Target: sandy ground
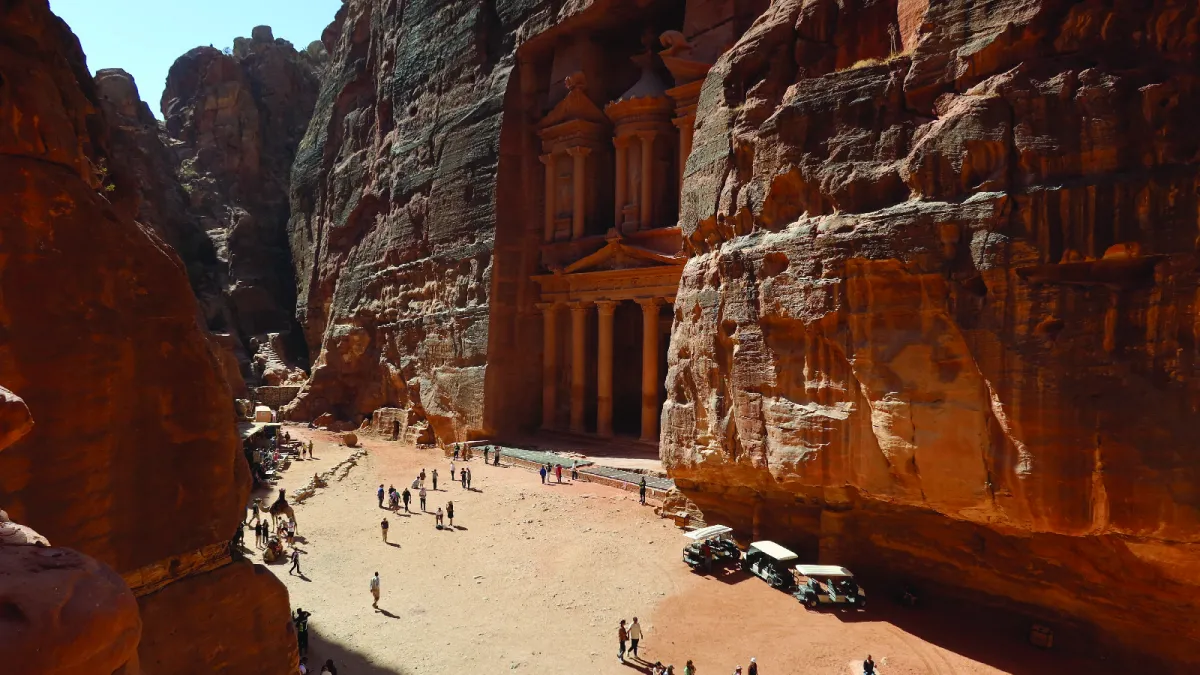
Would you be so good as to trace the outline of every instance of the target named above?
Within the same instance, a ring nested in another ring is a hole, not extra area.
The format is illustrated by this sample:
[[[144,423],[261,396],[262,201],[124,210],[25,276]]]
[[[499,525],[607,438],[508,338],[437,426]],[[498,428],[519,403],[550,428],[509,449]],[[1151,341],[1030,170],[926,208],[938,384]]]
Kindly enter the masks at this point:
[[[1071,660],[1056,652],[1042,652],[1024,643],[1021,628],[932,610],[903,610],[881,598],[865,611],[807,611],[793,598],[737,571],[715,579],[692,573],[679,559],[685,540],[676,528],[618,489],[587,483],[542,486],[537,473],[471,460],[473,492],[444,481],[449,463],[439,451],[420,450],[367,437],[363,442],[370,452],[344,481],[333,483],[296,509],[303,576],[289,574],[286,563],[268,566],[289,588],[293,606],[312,612],[309,664],[333,658],[341,674],[624,674],[647,671],[655,660],[673,664],[681,675],[686,659],[693,659],[700,675],[727,674],[756,656],[762,675],[817,673],[857,675],[862,658],[871,653],[883,675],[1099,672],[1097,664]],[[408,486],[422,467],[440,470],[439,492],[429,492],[429,509],[455,502],[455,530],[436,531],[433,515],[420,513],[394,514],[378,508],[374,491],[380,483]],[[279,485],[290,490],[344,458],[350,450],[337,446],[334,434],[289,427],[293,436],[314,438],[316,461],[295,462]],[[636,616],[645,628],[640,661],[618,662],[616,622]],[[375,570],[383,580],[380,611],[372,610],[368,584]],[[388,517],[390,545],[381,541],[380,520]]]

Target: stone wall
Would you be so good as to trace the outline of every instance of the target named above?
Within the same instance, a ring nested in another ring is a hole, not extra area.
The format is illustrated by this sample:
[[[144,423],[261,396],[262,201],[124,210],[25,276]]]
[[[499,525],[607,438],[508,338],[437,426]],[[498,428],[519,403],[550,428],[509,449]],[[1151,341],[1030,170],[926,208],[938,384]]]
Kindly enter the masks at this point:
[[[301,385],[294,385],[290,386],[266,386],[254,388],[253,393],[254,400],[276,410],[291,402],[297,396],[301,389]]]
[[[687,165],[681,221],[692,253],[677,296],[662,434],[662,457],[680,489],[703,510],[709,523],[728,523],[747,536],[774,537],[830,562],[938,583],[1046,615],[1096,624],[1125,643],[1180,663],[1197,663],[1195,614],[1200,598],[1200,448],[1193,430],[1200,393],[1196,331],[1200,328],[1196,257],[1200,201],[1200,128],[1187,120],[1200,101],[1198,9],[1194,3],[892,1],[778,0],[709,74],[701,97],[694,150]]]

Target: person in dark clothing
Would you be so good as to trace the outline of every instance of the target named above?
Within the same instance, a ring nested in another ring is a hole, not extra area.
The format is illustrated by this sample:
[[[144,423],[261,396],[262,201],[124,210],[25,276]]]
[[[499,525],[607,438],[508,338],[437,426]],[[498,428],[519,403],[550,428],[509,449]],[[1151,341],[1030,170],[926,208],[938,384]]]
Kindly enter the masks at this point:
[[[541,479],[542,484],[546,484],[547,471],[544,466],[539,468],[539,472]]]
[[[289,570],[289,574],[295,573],[303,576],[302,572],[299,568],[300,557],[299,550],[293,549],[291,556],[292,567]]]
[[[322,669],[322,673],[329,673],[329,675],[337,675],[338,672],[334,664],[332,659],[328,659]]]
[[[639,494],[640,504],[646,504],[647,484],[644,475],[641,479],[639,486]]]
[[[401,494],[402,498],[402,502],[404,507],[405,513],[410,513],[409,506],[411,499],[411,492],[407,487]]]
[[[301,608],[297,608],[293,618],[297,633],[299,652],[301,656],[306,656],[308,647],[308,618],[312,615]]]
[[[377,491],[378,504],[379,508],[384,508],[385,490],[383,484],[380,484]]]
[[[758,675],[758,667],[756,661],[756,659],[752,657],[748,666],[747,675]]]
[[[446,514],[448,522],[450,527],[453,528],[454,511],[454,507],[452,502],[448,502],[446,509]]]
[[[472,474],[469,468],[465,469],[466,475],[466,487],[468,490],[471,489],[471,482]]]
[[[488,464],[489,454],[489,446],[485,445],[483,451],[485,463],[486,466]]]
[[[460,470],[460,480],[462,488],[466,490],[467,484],[467,470],[464,468]]]
[[[863,671],[864,675],[875,675],[875,664],[870,654],[863,663]]]
[[[438,474],[437,469],[434,469],[432,473],[432,485],[434,490],[437,491],[438,478]],[[452,478],[453,480],[453,475]]]
[[[494,449],[494,455],[493,466],[499,466],[500,464],[501,452],[499,448]]]

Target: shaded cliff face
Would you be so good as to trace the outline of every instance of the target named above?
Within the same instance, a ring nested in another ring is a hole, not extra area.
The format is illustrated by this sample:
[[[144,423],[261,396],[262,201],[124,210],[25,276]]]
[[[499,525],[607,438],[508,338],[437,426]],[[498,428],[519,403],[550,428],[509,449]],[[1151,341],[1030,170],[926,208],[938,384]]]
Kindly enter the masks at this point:
[[[1084,620],[1182,661],[1198,658],[1166,634],[1200,639],[1193,617],[1200,602],[1200,446],[1192,429],[1200,399],[1196,335],[1200,322],[1196,251],[1200,205],[1200,130],[1187,118],[1200,102],[1200,16],[1193,2],[850,2],[779,0],[717,65],[706,80],[684,187],[682,223],[693,253],[678,291],[662,430],[663,458],[679,486],[715,521],[791,542],[834,562],[922,576]],[[1128,579],[1153,579],[1134,599],[1118,588]]]
[[[232,420],[231,396],[197,318],[197,306],[180,258],[152,230],[133,221],[118,206],[133,198],[120,183],[110,190],[108,131],[78,41],[42,0],[14,0],[0,8],[0,312],[0,386],[20,393],[37,425],[0,455],[0,503],[14,520],[33,527],[57,545],[69,546],[113,568],[133,591],[143,614],[159,605],[176,584],[238,598],[264,599],[271,609],[240,617],[225,604],[209,618],[236,653],[217,661],[212,649],[188,668],[221,668],[223,672],[291,672],[297,659],[285,593],[276,581],[232,572],[248,565],[230,562],[228,544],[243,516],[250,481]],[[185,606],[144,627],[140,649],[144,661],[193,637],[180,628]],[[247,623],[263,630],[257,642],[243,637]],[[217,570],[237,582],[221,583],[204,570]],[[115,628],[129,626],[127,613],[114,613]],[[146,667],[143,672],[179,672]]]
[[[482,1],[385,3],[356,1],[345,4],[323,38],[332,58],[312,123],[298,153],[293,173],[290,238],[299,289],[297,311],[314,362],[309,385],[285,413],[294,419],[310,419],[327,411],[352,422],[382,406],[417,408],[442,438],[463,437],[482,428],[489,278],[495,223],[496,178],[503,97],[512,65],[513,27],[529,9]]]
[[[300,53],[287,41],[274,39],[268,26],[255,27],[252,38],[238,38],[229,55],[211,47],[197,47],[178,59],[170,69],[162,101],[164,120],[162,139],[175,166],[172,173],[183,189],[187,216],[210,240],[210,248],[186,259],[193,274],[220,285],[220,296],[209,299],[208,284],[196,285],[210,330],[236,337],[237,354],[255,383],[275,384],[304,379],[299,369],[265,372],[268,360],[303,361],[306,355],[293,316],[295,289],[287,233],[289,169],[314,107],[325,52],[318,44]],[[284,342],[293,342],[289,353],[260,352],[262,347],[279,340],[271,335],[284,335]]]

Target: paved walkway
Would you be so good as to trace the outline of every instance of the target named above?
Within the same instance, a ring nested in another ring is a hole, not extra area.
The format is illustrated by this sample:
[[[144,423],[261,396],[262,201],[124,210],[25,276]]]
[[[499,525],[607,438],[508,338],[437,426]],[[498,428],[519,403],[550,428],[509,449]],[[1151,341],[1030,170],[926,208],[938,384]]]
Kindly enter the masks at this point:
[[[612,484],[622,483],[630,485],[638,485],[642,479],[646,478],[647,486],[651,491],[665,494],[675,487],[671,479],[614,467],[599,465],[590,460],[576,458],[546,451],[532,450],[516,447],[492,444],[492,446],[501,448],[502,462],[506,461],[531,468],[548,464],[552,466],[560,464],[568,470],[573,461],[584,476],[593,476],[601,478],[601,482]]]

